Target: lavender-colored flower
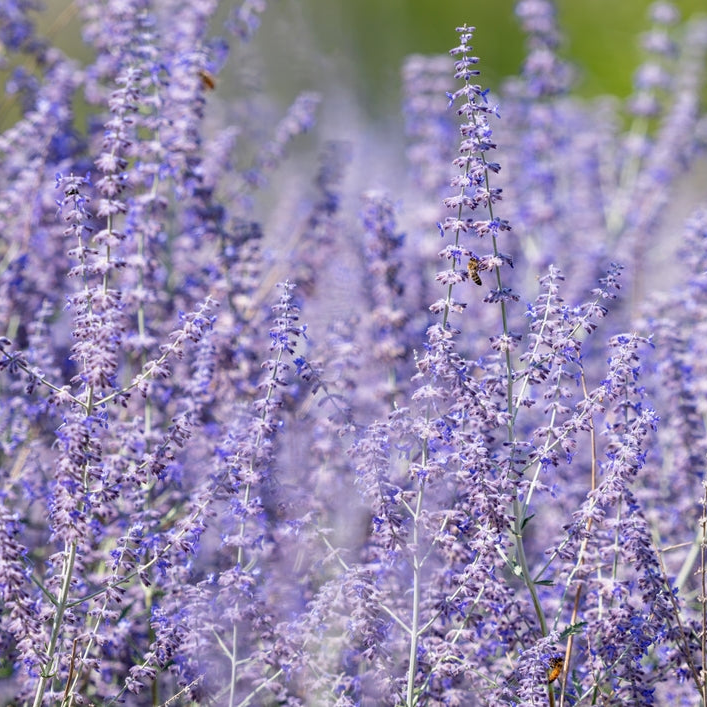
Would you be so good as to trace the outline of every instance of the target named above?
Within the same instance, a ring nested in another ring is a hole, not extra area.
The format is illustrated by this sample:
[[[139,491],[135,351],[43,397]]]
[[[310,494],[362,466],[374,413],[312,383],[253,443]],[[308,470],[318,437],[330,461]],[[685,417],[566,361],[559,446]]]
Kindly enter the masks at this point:
[[[370,149],[360,170],[358,145],[374,142],[337,115],[337,138],[323,143],[318,171],[289,145],[312,127],[319,94],[305,92],[281,117],[264,86],[256,98],[241,89],[246,52],[229,65],[225,41],[212,35],[220,4],[213,0],[78,0],[76,18],[90,52],[79,66],[42,36],[31,2],[8,2],[0,11],[0,41],[10,104],[0,143],[0,700],[19,705],[404,705],[474,705],[693,704],[707,701],[705,419],[707,218],[695,209],[675,249],[661,226],[689,201],[687,171],[701,145],[700,86],[707,33],[700,19],[681,23],[673,5],[656,2],[641,42],[645,55],[628,102],[577,98],[554,5],[548,0],[521,0],[515,9],[527,42],[522,71],[493,94],[481,85],[470,26],[462,26],[451,58],[412,56],[404,68],[407,156],[378,170],[379,151]],[[265,0],[245,1],[232,8],[224,29],[241,44],[267,19]],[[394,175],[384,190],[370,181]]]
[[[437,200],[449,182],[450,174],[449,165],[453,159],[452,149],[455,127],[450,119],[444,98],[451,86],[452,64],[449,57],[413,55],[408,57],[403,67],[403,78],[405,94],[404,112],[406,123],[406,136],[408,140],[407,158],[412,167],[414,179],[424,192],[430,192],[430,198]]]
[[[267,5],[266,0],[243,0],[238,7],[233,10],[229,18],[228,25],[231,30],[244,41],[251,39],[259,27],[261,22],[260,15],[265,12]]]

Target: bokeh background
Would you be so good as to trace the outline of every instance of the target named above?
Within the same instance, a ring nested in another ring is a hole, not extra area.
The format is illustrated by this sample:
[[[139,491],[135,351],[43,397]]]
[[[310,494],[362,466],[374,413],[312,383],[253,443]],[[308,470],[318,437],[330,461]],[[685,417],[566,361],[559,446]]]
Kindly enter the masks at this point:
[[[522,40],[514,15],[515,0],[288,0],[271,0],[262,32],[256,39],[261,47],[272,53],[274,76],[281,88],[335,75],[350,86],[362,107],[374,116],[380,116],[398,96],[399,68],[404,57],[411,53],[443,53],[456,43],[455,27],[465,23],[477,27],[473,45],[481,60],[486,84],[494,87],[506,76],[517,72],[523,53]],[[639,29],[646,26],[646,13],[653,0],[558,0],[557,5],[561,25],[567,34],[563,53],[579,67],[582,93],[589,96],[607,92],[622,95],[629,93],[632,71],[640,56],[636,34]],[[705,0],[679,0],[675,3],[684,16],[700,11],[707,12]]]
[[[348,172],[350,194],[371,188],[382,189],[404,203],[400,176],[405,167],[405,139],[401,71],[405,57],[411,54],[446,54],[457,42],[456,26],[466,23],[476,27],[473,44],[481,72],[480,83],[493,90],[499,88],[505,77],[517,74],[524,54],[523,38],[514,15],[515,0],[268,0],[259,31],[246,45],[229,36],[230,53],[216,69],[216,88],[208,98],[206,117],[215,132],[229,124],[244,125],[249,118],[263,129],[260,145],[300,92],[315,91],[321,95],[316,130],[292,144],[297,158],[282,166],[254,203],[254,217],[263,222],[274,245],[285,242],[305,184],[312,183],[323,141],[342,140],[353,146]],[[620,98],[630,95],[633,72],[642,60],[640,33],[648,28],[647,11],[653,0],[555,0],[564,37],[560,53],[575,66],[577,81],[573,94],[589,99],[609,93]],[[81,40],[81,24],[75,0],[47,0],[37,18],[41,33],[80,63],[90,63],[90,51]],[[703,179],[692,179],[670,208],[678,222],[704,196],[707,168],[703,161],[695,167]],[[20,114],[11,95],[0,100],[0,129],[6,129]],[[225,35],[224,22],[242,0],[223,1],[213,24],[213,36]],[[675,0],[683,17],[707,10],[707,0]],[[76,100],[76,124],[79,132],[86,121],[86,106]],[[237,150],[248,159],[248,142],[240,139]],[[155,0],[156,11],[168,11],[168,4]],[[10,75],[7,69],[0,72],[0,81]],[[497,140],[503,144],[502,122]]]
[[[250,51],[260,57],[263,71],[259,78],[264,85],[287,100],[303,89],[321,89],[333,83],[350,92],[360,109],[375,119],[384,119],[399,102],[399,72],[404,57],[411,53],[444,53],[456,42],[455,27],[464,23],[478,27],[473,46],[482,60],[484,83],[492,87],[518,70],[523,53],[522,38],[513,14],[515,0],[269,0],[262,27],[251,43]],[[581,95],[592,96],[604,93],[626,95],[630,90],[631,74],[640,57],[636,34],[646,23],[646,13],[653,0],[555,0],[566,40],[562,51],[579,69]],[[72,56],[85,59],[74,0],[45,0],[43,12],[38,15],[41,31],[51,35],[54,42]],[[706,0],[674,0],[684,16],[707,11]],[[220,32],[219,23],[240,1],[221,2],[221,14],[213,29]]]

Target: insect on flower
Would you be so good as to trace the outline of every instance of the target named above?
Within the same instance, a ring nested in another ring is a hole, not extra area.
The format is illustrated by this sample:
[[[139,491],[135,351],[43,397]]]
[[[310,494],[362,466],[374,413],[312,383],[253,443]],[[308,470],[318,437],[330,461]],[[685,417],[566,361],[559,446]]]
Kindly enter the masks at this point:
[[[482,282],[481,278],[479,274],[479,267],[480,261],[473,253],[470,257],[467,267],[468,272],[470,279],[478,285],[481,286]]]
[[[202,87],[207,90],[214,90],[216,86],[216,80],[213,74],[205,69],[199,69],[198,74],[202,84]]]
[[[551,658],[549,662],[548,673],[548,683],[551,683],[558,678],[562,671],[564,666],[564,658],[560,656],[556,656]]]

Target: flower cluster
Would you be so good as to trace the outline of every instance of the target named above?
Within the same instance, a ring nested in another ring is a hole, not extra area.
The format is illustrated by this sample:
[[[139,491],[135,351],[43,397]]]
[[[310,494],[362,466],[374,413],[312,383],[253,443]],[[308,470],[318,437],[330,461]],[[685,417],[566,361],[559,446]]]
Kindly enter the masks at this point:
[[[244,47],[268,18],[266,0],[246,0],[229,9],[212,0],[82,0],[74,10],[92,57],[80,66],[39,34],[33,2],[16,1],[0,7],[0,69],[9,70],[5,97],[12,105],[0,139],[0,703],[27,707],[216,705],[453,706],[707,705],[707,349],[707,207],[689,172],[705,142],[700,104],[707,49],[707,24],[700,17],[684,22],[666,1],[651,6],[632,95],[624,102],[578,99],[552,0],[518,0],[515,10],[528,48],[520,72],[493,93],[483,86],[472,26],[461,25],[451,57],[411,56],[403,66],[405,103],[399,131],[409,140],[396,184],[353,186],[360,156],[356,138],[323,141],[316,161],[289,148],[314,127],[322,96],[307,90],[282,110],[238,84]],[[690,215],[677,226],[676,209],[690,203]],[[377,167],[367,154],[365,178]]]

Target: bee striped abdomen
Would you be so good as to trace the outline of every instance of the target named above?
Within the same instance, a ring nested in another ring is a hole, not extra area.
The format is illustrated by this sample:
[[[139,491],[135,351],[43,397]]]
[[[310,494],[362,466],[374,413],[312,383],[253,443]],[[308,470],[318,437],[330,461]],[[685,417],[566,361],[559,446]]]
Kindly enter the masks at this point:
[[[481,278],[479,274],[479,260],[476,256],[472,255],[469,260],[467,267],[468,272],[470,279],[478,285],[481,286],[482,282]]]
[[[564,657],[557,656],[552,658],[549,662],[548,673],[548,683],[551,683],[559,677],[563,669],[564,665]]]

